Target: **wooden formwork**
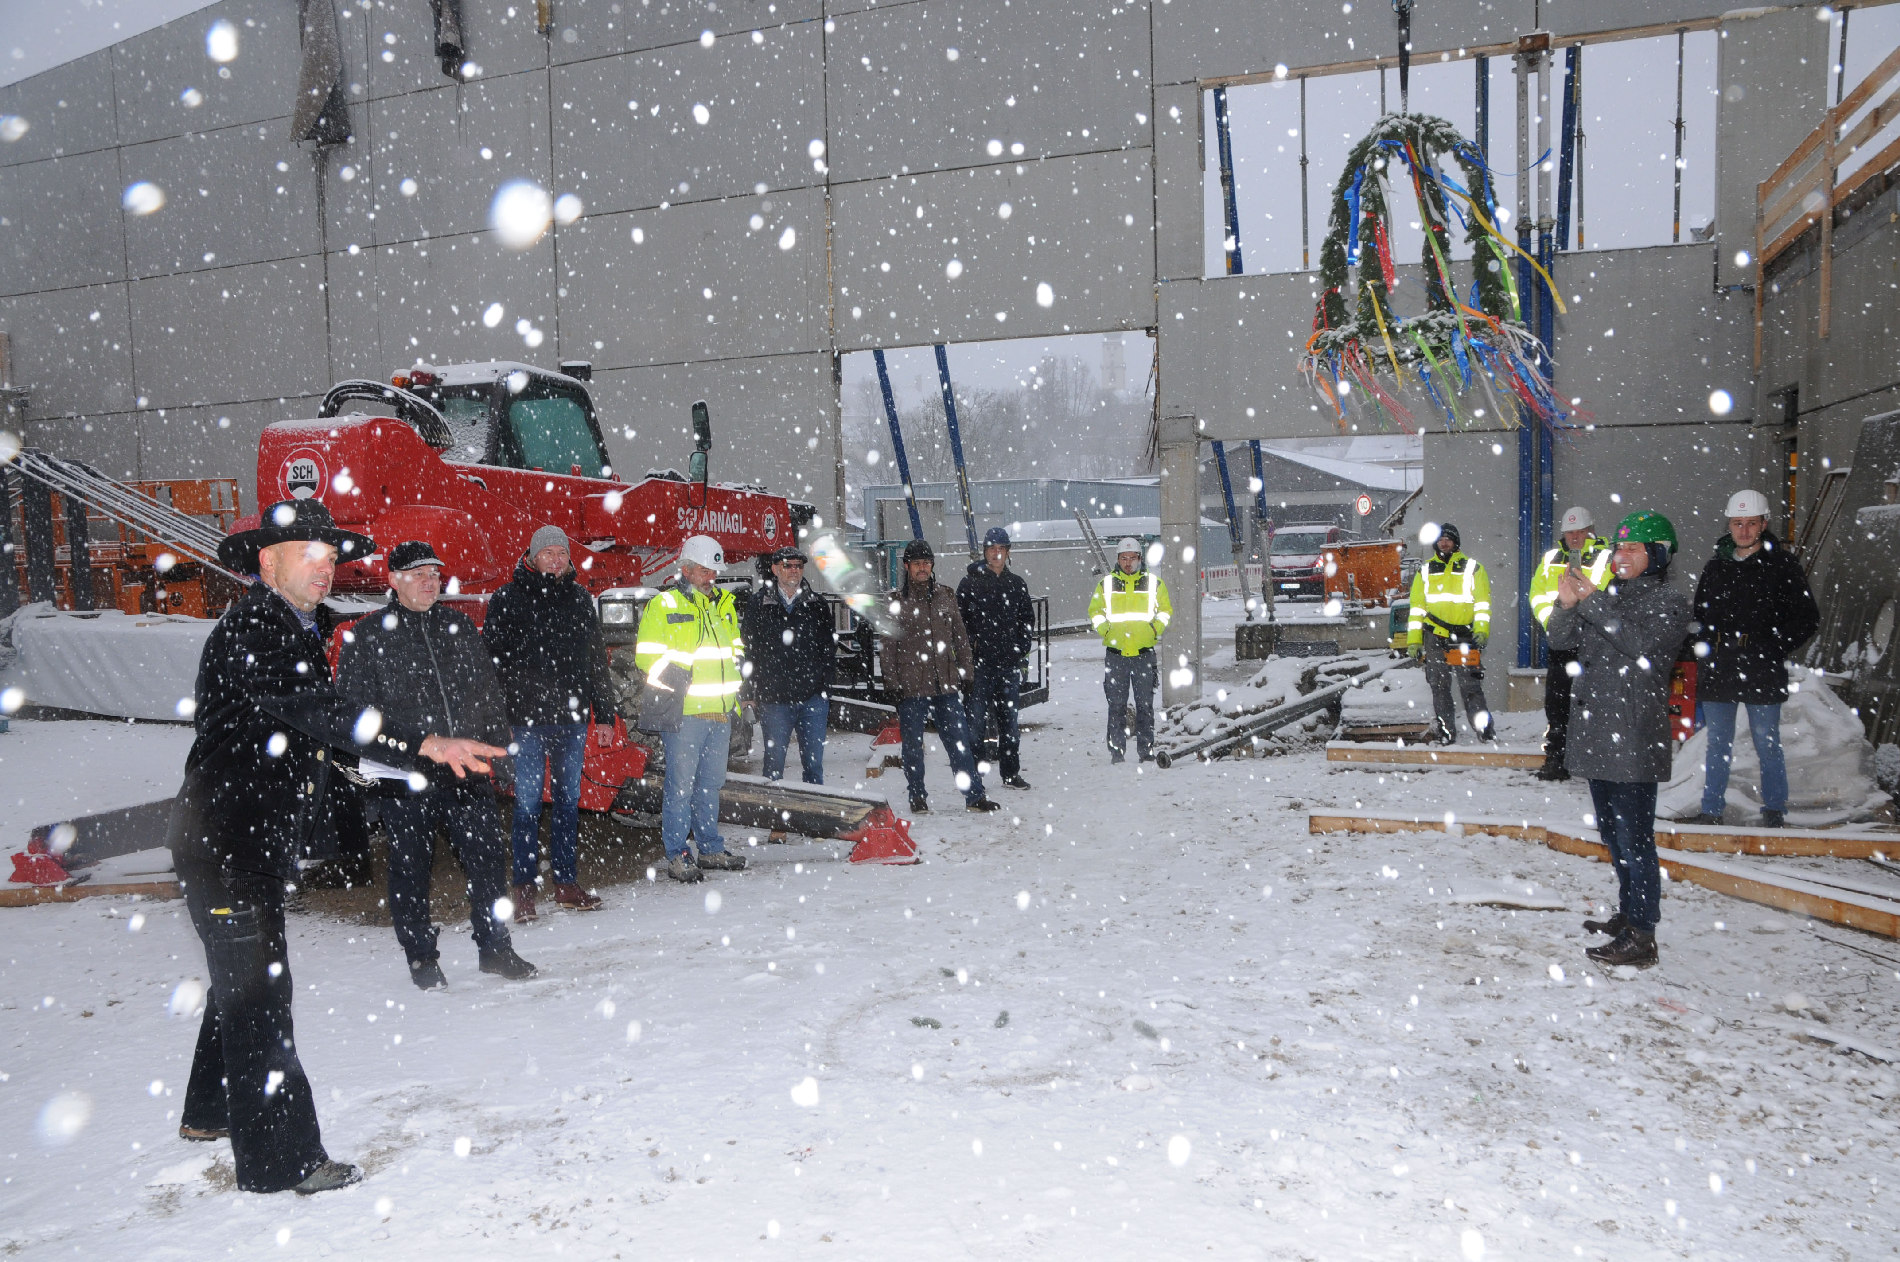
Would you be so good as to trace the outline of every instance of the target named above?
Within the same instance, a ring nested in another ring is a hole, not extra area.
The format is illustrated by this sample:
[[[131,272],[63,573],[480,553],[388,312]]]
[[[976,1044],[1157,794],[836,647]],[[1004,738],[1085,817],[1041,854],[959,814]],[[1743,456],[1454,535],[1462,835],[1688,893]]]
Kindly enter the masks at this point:
[[[181,897],[180,885],[175,881],[151,882],[108,884],[74,883],[49,886],[11,886],[0,889],[0,907],[32,906],[37,904],[72,902],[95,897],[144,897],[163,900]]]
[[[1328,762],[1384,765],[1482,767],[1535,769],[1544,763],[1542,750],[1528,747],[1502,747],[1493,745],[1449,746],[1430,744],[1408,745],[1396,743],[1345,741],[1328,742],[1326,753]]]

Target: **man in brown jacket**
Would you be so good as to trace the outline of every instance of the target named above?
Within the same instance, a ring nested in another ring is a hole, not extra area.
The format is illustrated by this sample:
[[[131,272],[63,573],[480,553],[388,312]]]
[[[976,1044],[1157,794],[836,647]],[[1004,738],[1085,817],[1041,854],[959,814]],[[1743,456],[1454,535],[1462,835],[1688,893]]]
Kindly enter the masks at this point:
[[[961,698],[961,688],[974,679],[973,651],[952,589],[934,582],[934,554],[928,542],[914,539],[904,550],[906,582],[897,596],[897,631],[886,648],[883,661],[885,682],[898,697],[897,707],[902,743],[902,758],[913,814],[928,811],[924,766],[924,736],[926,724],[934,720],[969,811],[986,812],[1000,809],[998,804],[986,798]]]

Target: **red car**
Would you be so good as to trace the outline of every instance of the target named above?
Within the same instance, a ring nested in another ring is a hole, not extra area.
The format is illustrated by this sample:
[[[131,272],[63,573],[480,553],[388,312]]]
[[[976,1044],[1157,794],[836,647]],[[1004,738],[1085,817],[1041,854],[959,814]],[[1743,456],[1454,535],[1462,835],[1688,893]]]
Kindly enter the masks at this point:
[[[1318,600],[1324,596],[1324,562],[1322,552],[1327,545],[1339,543],[1347,537],[1338,525],[1315,523],[1283,526],[1273,532],[1271,538],[1272,579],[1277,596],[1309,596]]]

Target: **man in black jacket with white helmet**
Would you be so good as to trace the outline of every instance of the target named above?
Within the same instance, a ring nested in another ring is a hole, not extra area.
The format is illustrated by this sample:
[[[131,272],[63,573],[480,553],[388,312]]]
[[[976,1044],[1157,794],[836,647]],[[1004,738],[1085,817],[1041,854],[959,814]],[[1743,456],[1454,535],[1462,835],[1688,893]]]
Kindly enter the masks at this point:
[[[383,612],[370,614],[346,632],[337,673],[338,690],[348,699],[419,730],[436,731],[505,746],[510,738],[506,702],[490,656],[472,620],[440,602],[443,563],[426,541],[404,541],[387,554],[392,598]],[[396,935],[407,956],[413,982],[423,990],[446,986],[429,911],[435,836],[443,830],[466,874],[472,926],[481,971],[516,980],[534,975],[535,968],[514,952],[507,923],[514,909],[507,895],[510,858],[489,780],[459,780],[379,765],[374,790],[389,844],[389,906]]]

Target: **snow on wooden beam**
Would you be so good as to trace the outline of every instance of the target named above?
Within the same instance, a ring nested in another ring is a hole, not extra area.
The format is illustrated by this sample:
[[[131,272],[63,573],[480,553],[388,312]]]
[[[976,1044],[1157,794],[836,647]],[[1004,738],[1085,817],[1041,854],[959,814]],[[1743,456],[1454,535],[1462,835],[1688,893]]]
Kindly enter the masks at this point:
[[[174,881],[107,884],[78,883],[49,886],[11,886],[0,888],[0,907],[28,906],[46,903],[71,902],[93,897],[145,897],[164,900],[181,897],[180,885]]]
[[[1461,767],[1498,767],[1532,769],[1542,766],[1544,757],[1540,749],[1528,747],[1413,745],[1379,742],[1331,741],[1326,748],[1328,762],[1386,765],[1411,765]]]

